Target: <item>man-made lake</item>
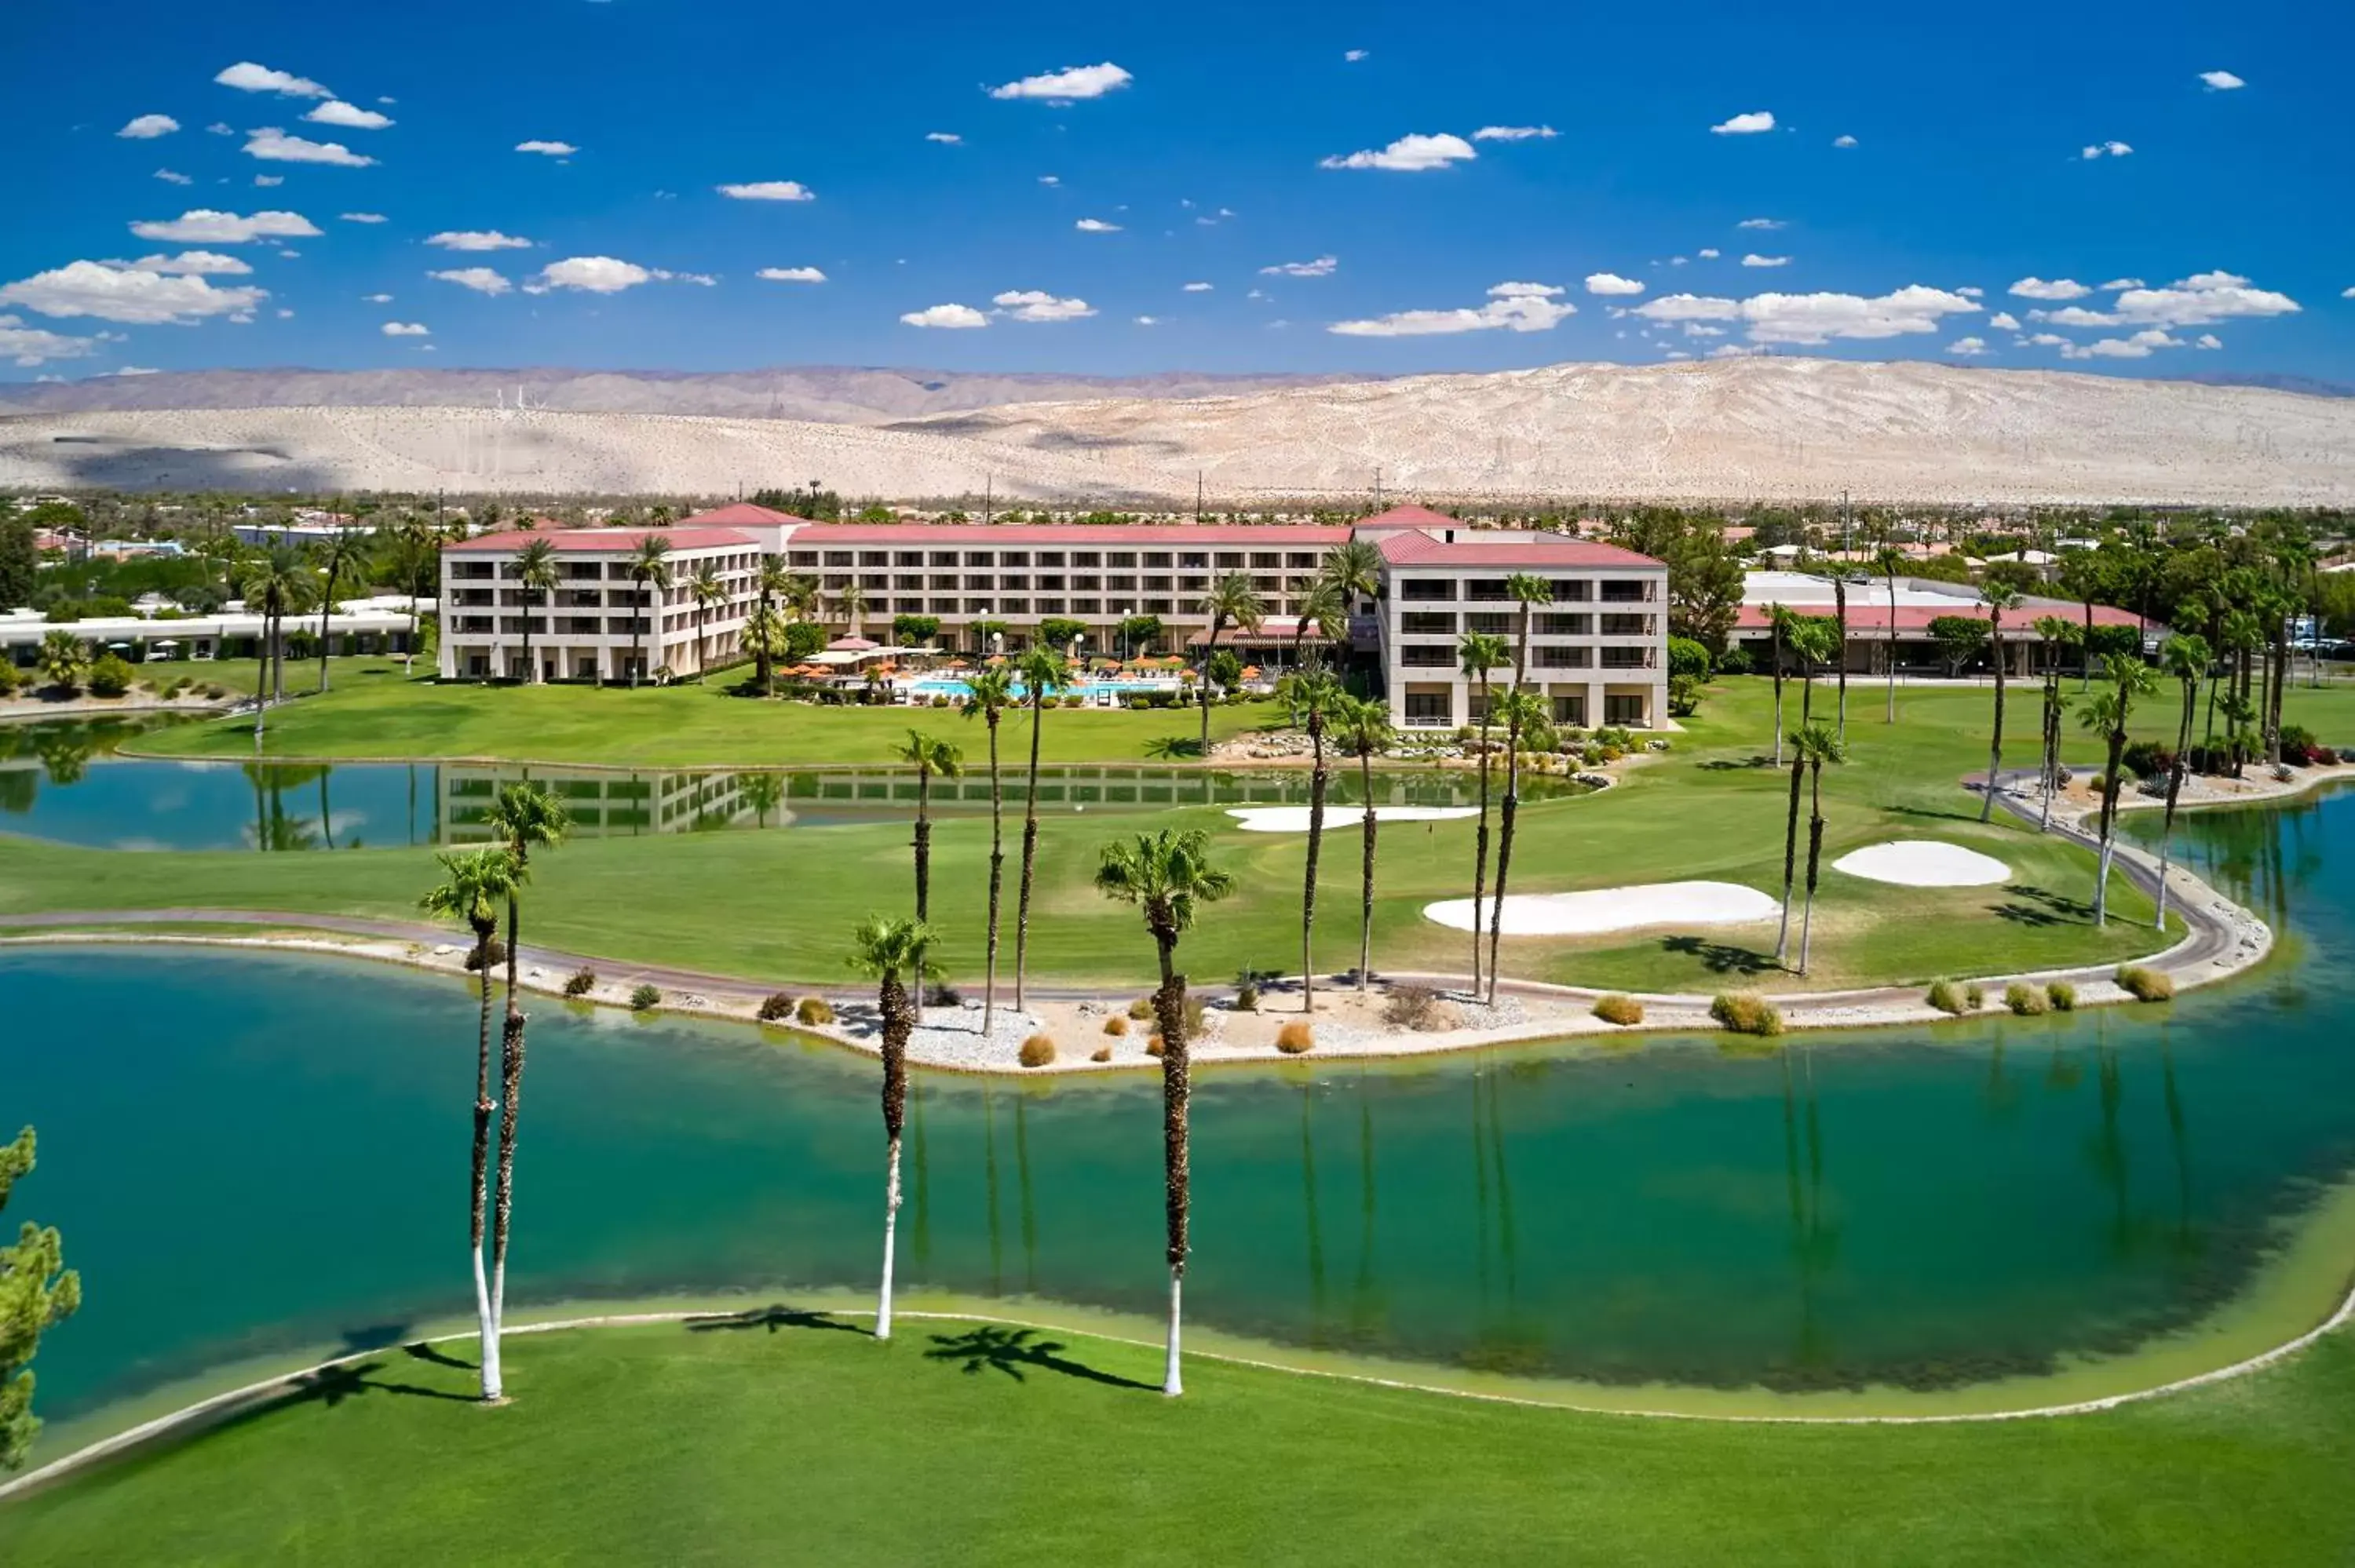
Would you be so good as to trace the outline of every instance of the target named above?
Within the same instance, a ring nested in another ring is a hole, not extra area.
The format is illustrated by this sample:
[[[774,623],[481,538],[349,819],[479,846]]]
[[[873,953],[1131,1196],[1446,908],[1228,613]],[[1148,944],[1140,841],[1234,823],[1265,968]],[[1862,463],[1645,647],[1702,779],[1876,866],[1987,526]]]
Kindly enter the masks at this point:
[[[0,831],[91,847],[126,849],[301,851],[483,842],[482,817],[501,782],[529,776],[564,799],[579,836],[595,837],[801,826],[907,817],[919,789],[912,771],[888,768],[799,771],[634,770],[388,763],[302,764],[158,760],[114,756],[114,747],[140,731],[136,723],[47,721],[0,725]],[[1042,768],[1038,792],[1041,811],[1151,811],[1175,806],[1306,804],[1311,781],[1305,768],[1208,769],[1196,767],[1092,766]],[[1390,768],[1373,775],[1377,802],[1429,806],[1469,805],[1476,798],[1477,776],[1455,769]],[[944,815],[986,812],[990,794],[986,768],[932,784],[932,810]],[[1337,810],[1361,799],[1355,765],[1336,758],[1327,800]],[[1537,801],[1585,792],[1585,787],[1556,776],[1524,779],[1523,797]],[[1012,758],[1001,781],[1008,810],[1022,811],[1028,781]]]
[[[2355,1060],[2345,1022],[2355,979],[2355,793],[2281,810],[2191,818],[2181,833],[2192,861],[2296,927],[2296,954],[2250,980],[2163,1008],[1799,1039],[1771,1055],[1727,1054],[1712,1038],[1605,1054],[1540,1048],[1381,1067],[1334,1062],[1199,1075],[1189,1314],[1198,1324],[1283,1343],[1506,1372],[1800,1389],[1875,1383],[1932,1388],[2051,1369],[2076,1353],[2125,1351],[2225,1304],[2355,1160]],[[83,948],[0,951],[0,1118],[38,1123],[41,1162],[9,1213],[61,1225],[87,1303],[42,1349],[41,1402],[58,1418],[250,1353],[386,1337],[466,1309],[464,1185],[474,1051],[473,1003],[458,984],[391,970],[273,958]],[[519,1303],[741,1288],[870,1287],[877,1261],[881,1148],[871,1063],[742,1031],[580,1013],[536,1002],[511,1287]],[[923,1076],[912,1113],[901,1267],[912,1286],[1152,1312],[1161,1289],[1158,1092],[1155,1080],[1004,1083]]]

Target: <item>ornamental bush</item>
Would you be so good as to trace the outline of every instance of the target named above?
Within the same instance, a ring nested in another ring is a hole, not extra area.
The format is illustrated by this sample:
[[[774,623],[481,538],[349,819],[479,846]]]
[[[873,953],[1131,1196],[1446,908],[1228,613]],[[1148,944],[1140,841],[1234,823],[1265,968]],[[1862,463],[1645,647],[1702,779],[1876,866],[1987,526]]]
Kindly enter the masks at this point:
[[[796,1004],[794,999],[787,993],[776,992],[762,1000],[758,1012],[758,1018],[764,1022],[780,1022],[789,1020],[793,1015]]]
[[[1763,998],[1751,993],[1723,993],[1714,999],[1710,1008],[1710,1017],[1728,1032],[1766,1037],[1779,1036],[1783,1033],[1784,1023],[1778,1011]]]
[[[597,975],[592,969],[584,967],[576,970],[564,983],[563,993],[569,997],[580,997],[587,994],[593,989],[597,981]]]
[[[2076,1006],[2077,997],[2075,988],[2069,983],[2056,980],[2049,983],[2046,988],[2046,995],[2051,1011],[2064,1012],[2073,1012]]]
[[[2139,1001],[2155,1002],[2171,999],[2175,989],[2171,978],[2162,971],[2140,965],[2126,965],[2117,969],[2114,977],[2116,983]]]
[[[2045,993],[2031,986],[2021,982],[2014,982],[2007,986],[2004,997],[2005,1004],[2016,1016],[2035,1016],[2044,1014],[2048,1010],[2048,999]]]
[[[1278,1033],[1275,1044],[1278,1050],[1288,1054],[1301,1054],[1312,1049],[1314,1044],[1313,1029],[1307,1022],[1295,1020],[1284,1024]]]
[[[805,1025],[822,1025],[833,1023],[836,1018],[835,1012],[827,1001],[821,997],[812,996],[803,1000],[796,1008],[794,1015],[798,1022]]]
[[[1941,979],[1932,984],[1924,997],[1927,1004],[1937,1010],[1952,1015],[1959,1015],[1970,1009],[1963,991],[1951,980]]]
[[[1124,1037],[1128,1033],[1129,1021],[1124,1014],[1113,1014],[1105,1019],[1103,1031],[1105,1035],[1115,1037]]]
[[[662,999],[662,994],[658,988],[650,983],[642,982],[633,991],[630,1000],[631,1009],[635,1012],[645,1012],[655,1007]]]
[[[87,683],[88,688],[92,695],[102,698],[121,698],[129,693],[134,678],[134,672],[132,665],[117,655],[109,653],[97,660],[91,667]]]
[[[1593,1016],[1614,1025],[1630,1026],[1642,1022],[1645,1015],[1642,1004],[1627,995],[1614,993],[1599,999],[1593,1008]]]
[[[1043,1033],[1034,1033],[1025,1040],[1019,1049],[1019,1061],[1024,1067],[1036,1068],[1051,1065],[1056,1059],[1056,1044],[1050,1037]]]

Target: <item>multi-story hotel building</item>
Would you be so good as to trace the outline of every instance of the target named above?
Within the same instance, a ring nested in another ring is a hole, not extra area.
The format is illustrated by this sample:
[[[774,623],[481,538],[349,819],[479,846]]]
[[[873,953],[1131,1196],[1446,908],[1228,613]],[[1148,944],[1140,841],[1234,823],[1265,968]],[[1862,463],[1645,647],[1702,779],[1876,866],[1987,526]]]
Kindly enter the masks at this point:
[[[739,503],[658,530],[669,539],[672,582],[658,608],[631,574],[631,558],[649,529],[547,529],[482,535],[444,550],[442,675],[524,677],[523,620],[531,616],[532,656],[543,679],[628,681],[644,622],[645,678],[663,668],[683,675],[737,660],[762,557],[782,554],[791,568],[816,579],[829,631],[883,630],[901,614],[937,618],[943,645],[979,654],[1023,646],[1050,618],[1082,623],[1082,653],[1119,655],[1121,623],[1148,615],[1163,622],[1165,641],[1200,644],[1211,630],[1200,604],[1217,578],[1238,574],[1250,579],[1266,612],[1261,627],[1221,636],[1250,664],[1289,662],[1302,600],[1331,548],[1358,536],[1376,543],[1382,562],[1378,597],[1350,608],[1353,650],[1378,656],[1395,717],[1408,726],[1455,726],[1476,719],[1477,685],[1459,670],[1455,638],[1466,630],[1518,635],[1520,616],[1505,586],[1515,572],[1543,577],[1555,600],[1533,614],[1529,663],[1561,723],[1650,726],[1665,714],[1666,567],[1643,556],[1550,534],[1471,529],[1441,514],[1403,506],[1350,525],[1126,525],[826,524]],[[528,606],[515,580],[514,555],[532,536],[556,546],[560,586],[546,604]],[[709,563],[726,588],[725,602],[699,613],[688,583]]]

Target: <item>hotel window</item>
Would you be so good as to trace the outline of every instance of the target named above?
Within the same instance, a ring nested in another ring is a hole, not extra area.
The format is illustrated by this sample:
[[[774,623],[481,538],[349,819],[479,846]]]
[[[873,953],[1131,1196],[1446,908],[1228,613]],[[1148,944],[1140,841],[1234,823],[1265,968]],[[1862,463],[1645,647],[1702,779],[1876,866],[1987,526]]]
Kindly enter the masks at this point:
[[[1002,575],[998,582],[1001,588],[1008,590],[1027,590],[1030,585],[1029,579],[1027,574],[1017,573]]]
[[[1616,613],[1601,616],[1601,632],[1606,636],[1627,636],[1648,637],[1652,634],[1653,623],[1650,615]]]
[[[1073,576],[1070,580],[1071,588],[1076,590],[1088,591],[1100,591],[1103,587],[1102,578],[1093,575]]]
[[[922,567],[925,564],[923,551],[903,550],[894,553],[894,565],[900,567]]]
[[[1243,552],[1220,551],[1216,557],[1218,567],[1220,570],[1240,569],[1246,564]]]
[[[1113,577],[1105,579],[1105,588],[1109,591],[1119,593],[1133,593],[1137,590],[1138,583],[1135,577]]]
[[[1465,583],[1465,598],[1472,602],[1499,602],[1508,599],[1507,581],[1502,578],[1471,578]]]
[[[1099,567],[1103,564],[1100,552],[1073,552],[1070,564],[1074,567]]]
[[[1557,725],[1583,727],[1585,721],[1584,694],[1556,694],[1552,699],[1552,716]]]
[[[1064,586],[1064,578],[1059,575],[1039,576],[1036,580],[1036,587],[1043,590],[1061,590]],[[1041,556],[1041,565],[1053,564]]]
[[[1306,552],[1292,552],[1287,554],[1285,560],[1286,567],[1294,570],[1315,569],[1317,564],[1317,558],[1314,553]]]
[[[963,578],[963,587],[968,591],[990,591],[995,586],[993,577],[988,573],[969,573]]]
[[[1650,582],[1636,580],[1604,581],[1602,585],[1601,600],[1606,603],[1633,603],[1648,601],[1652,597]]]
[[[1606,694],[1604,698],[1604,716],[1606,725],[1648,726],[1648,720],[1646,710],[1646,699],[1639,695],[1621,695]]]
[[[1409,724],[1424,725],[1444,725],[1453,721],[1452,694],[1447,693],[1407,693],[1404,698],[1405,719]]]
[[[453,580],[483,580],[494,577],[494,567],[491,562],[456,562],[452,564],[450,575]]]
[[[1400,632],[1408,635],[1453,635],[1456,630],[1455,615],[1451,612],[1402,612],[1400,620]]]
[[[890,552],[879,550],[868,550],[859,552],[858,565],[862,567],[888,567],[890,563]]]
[[[1142,588],[1147,592],[1173,592],[1173,579],[1167,577],[1146,577],[1142,581]]]
[[[1263,597],[1273,597],[1281,594],[1282,589],[1278,579],[1271,577],[1258,577],[1251,579],[1252,589]]]
[[[853,552],[847,551],[829,550],[825,553],[825,565],[829,567],[850,567],[856,564]]]
[[[920,591],[923,588],[925,580],[922,574],[898,576],[892,580],[895,590],[903,591],[915,590]]]
[[[1000,608],[1004,614],[1013,616],[1023,616],[1030,613],[1028,600],[1018,597],[1000,600]]]
[[[1146,552],[1143,558],[1143,565],[1147,568],[1167,569],[1174,564],[1170,552]]]
[[[948,616],[958,614],[958,601],[954,599],[935,599],[929,601],[929,612],[937,615]]]
[[[1041,567],[1060,567],[1064,566],[1064,553],[1060,551],[1042,551],[1036,554],[1036,565]]]
[[[933,567],[955,567],[960,563],[957,552],[951,550],[931,552],[928,565]]]
[[[1591,667],[1591,650],[1584,647],[1541,646],[1534,650],[1536,666],[1542,669],[1585,669]]]
[[[995,551],[969,550],[963,554],[963,563],[965,567],[988,568],[997,564]]]
[[[1066,613],[1063,602],[1060,599],[1041,599],[1036,601],[1036,613],[1042,617],[1061,615]]]
[[[1093,599],[1079,599],[1071,601],[1071,613],[1076,616],[1092,617],[1102,613],[1100,601]]]
[[[1553,579],[1550,584],[1551,598],[1558,602],[1587,602],[1593,599],[1593,583],[1586,579]]]
[[[868,573],[862,575],[859,580],[863,589],[872,592],[880,592],[889,588],[890,581],[888,577],[879,573]]]
[[[1400,597],[1402,602],[1449,602],[1455,599],[1455,584],[1450,580],[1434,578],[1408,577],[1401,580]]]
[[[964,613],[970,616],[986,616],[992,612],[992,601],[986,599],[969,599],[964,601]],[[1018,601],[1007,601],[1006,608],[1011,611]]]
[[[1249,558],[1249,567],[1254,570],[1269,570],[1281,569],[1281,555],[1278,551],[1252,552]],[[1226,564],[1226,557],[1221,556],[1221,565]]]
[[[1517,615],[1501,612],[1470,612],[1464,619],[1466,631],[1494,635],[1511,635],[1516,630],[1518,619]]]
[[[1194,576],[1178,578],[1178,590],[1184,593],[1197,595],[1206,592],[1208,588],[1208,577]]]
[[[1455,650],[1451,645],[1441,643],[1426,644],[1407,644],[1401,647],[1401,665],[1409,668],[1452,668],[1455,664]]]
[[[999,562],[1001,567],[1027,567],[1029,564],[1029,555],[1028,551],[1018,551],[1001,552]]]
[[[806,550],[789,551],[789,565],[797,568],[810,567],[819,565],[819,552]],[[624,574],[627,569],[620,567],[609,567],[609,576]]]
[[[1208,552],[1180,552],[1178,565],[1182,568],[1196,570],[1207,570],[1209,565],[1209,557]],[[1166,560],[1156,563],[1148,557],[1148,564],[1168,564]]]
[[[954,590],[959,587],[959,578],[954,573],[934,574],[930,580],[929,587],[934,590]]]
[[[1105,564],[1112,568],[1120,569],[1134,569],[1138,564],[1137,555],[1134,552],[1112,552],[1105,557]]]
[[[1585,636],[1593,634],[1593,617],[1588,614],[1553,614],[1540,613],[1536,617],[1537,630],[1541,636]]]
[[[1652,667],[1653,650],[1647,647],[1606,647],[1602,650],[1602,667],[1607,670],[1623,670],[1646,669]]]
[[[1138,613],[1146,615],[1166,616],[1174,613],[1172,601],[1166,599],[1152,599],[1143,602],[1138,608]]]

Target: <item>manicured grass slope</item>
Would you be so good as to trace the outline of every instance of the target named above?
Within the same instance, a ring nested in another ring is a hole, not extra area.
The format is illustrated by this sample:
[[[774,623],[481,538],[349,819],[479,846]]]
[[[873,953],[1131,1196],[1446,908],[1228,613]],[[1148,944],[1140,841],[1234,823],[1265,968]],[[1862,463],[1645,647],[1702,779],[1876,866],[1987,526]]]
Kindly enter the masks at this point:
[[[949,1352],[975,1326],[906,1319],[894,1344],[822,1328],[706,1331],[666,1326],[523,1337],[507,1352],[514,1405],[493,1412],[463,1402],[468,1371],[389,1350],[333,1398],[310,1398],[0,1507],[0,1559],[14,1564],[120,1563],[762,1562],[1545,1563],[2279,1563],[2345,1561],[2355,1531],[2344,1469],[2355,1445],[2355,1345],[2343,1333],[2283,1367],[2225,1387],[2098,1415],[1987,1425],[1799,1427],[1593,1416],[1374,1387],[1192,1360],[1182,1401],[1156,1393],[1158,1351],[1067,1335],[973,1362]]]

